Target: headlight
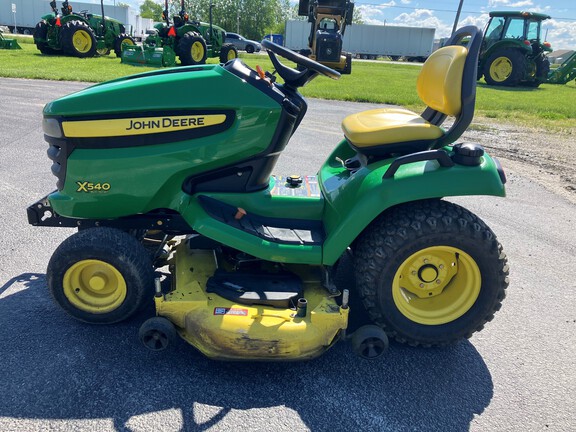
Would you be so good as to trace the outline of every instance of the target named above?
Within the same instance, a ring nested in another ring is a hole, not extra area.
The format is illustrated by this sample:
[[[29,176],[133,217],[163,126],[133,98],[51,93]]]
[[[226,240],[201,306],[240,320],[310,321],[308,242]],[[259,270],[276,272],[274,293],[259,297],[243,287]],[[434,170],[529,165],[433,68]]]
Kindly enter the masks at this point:
[[[63,135],[60,123],[57,119],[53,118],[43,118],[42,126],[44,134],[51,137],[58,138],[63,138]]]

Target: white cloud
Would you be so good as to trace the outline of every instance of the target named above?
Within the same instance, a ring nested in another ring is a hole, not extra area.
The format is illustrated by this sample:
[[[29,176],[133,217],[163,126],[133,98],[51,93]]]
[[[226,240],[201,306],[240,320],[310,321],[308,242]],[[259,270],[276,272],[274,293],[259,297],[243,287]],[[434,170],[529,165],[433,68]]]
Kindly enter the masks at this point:
[[[509,4],[510,7],[519,7],[517,8],[531,6],[533,5],[533,2],[529,0],[524,0],[526,1],[521,1],[514,3]]]

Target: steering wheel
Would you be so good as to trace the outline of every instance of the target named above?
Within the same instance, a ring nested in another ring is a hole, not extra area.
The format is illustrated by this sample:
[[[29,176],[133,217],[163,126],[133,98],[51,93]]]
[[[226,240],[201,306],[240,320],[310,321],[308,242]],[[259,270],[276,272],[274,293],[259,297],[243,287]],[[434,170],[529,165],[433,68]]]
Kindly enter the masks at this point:
[[[333,69],[317,62],[309,58],[277,44],[269,40],[263,40],[261,43],[263,47],[267,49],[268,54],[277,72],[287,85],[295,88],[303,86],[318,74],[321,74],[336,80],[340,78],[340,73]],[[304,68],[304,70],[297,70],[284,65],[277,59],[276,54],[291,61]]]

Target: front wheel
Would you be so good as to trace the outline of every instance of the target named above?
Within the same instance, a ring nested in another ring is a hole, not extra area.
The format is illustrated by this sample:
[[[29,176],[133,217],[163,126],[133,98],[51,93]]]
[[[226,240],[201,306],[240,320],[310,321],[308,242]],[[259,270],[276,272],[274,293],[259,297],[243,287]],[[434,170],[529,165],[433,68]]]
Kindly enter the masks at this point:
[[[122,46],[123,44],[130,45],[136,45],[136,43],[132,37],[126,34],[119,34],[114,40],[114,51],[116,55],[116,57],[120,58],[122,53]]]
[[[231,60],[238,58],[238,54],[237,50],[234,45],[230,44],[224,44],[222,47],[220,54],[220,63],[225,63]]]
[[[416,346],[443,346],[468,337],[483,328],[484,324],[492,319],[495,312],[500,309],[508,283],[508,269],[507,260],[501,246],[492,232],[479,218],[460,206],[440,200],[430,200],[406,204],[393,208],[374,221],[358,239],[355,256],[355,270],[357,282],[365,305],[372,319],[385,330],[388,335],[400,342]]]
[[[118,229],[100,227],[79,231],[64,241],[56,250],[50,260],[47,271],[48,287],[57,304],[73,317],[81,321],[97,324],[108,324],[118,322],[129,318],[141,308],[147,300],[152,298],[153,288],[153,266],[147,251],[134,237]]]

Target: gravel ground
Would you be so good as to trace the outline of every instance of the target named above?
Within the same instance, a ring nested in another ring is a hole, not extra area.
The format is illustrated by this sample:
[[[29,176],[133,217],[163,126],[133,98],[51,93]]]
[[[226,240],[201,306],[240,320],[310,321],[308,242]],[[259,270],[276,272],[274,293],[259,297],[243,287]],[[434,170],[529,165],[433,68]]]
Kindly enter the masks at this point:
[[[508,168],[539,183],[552,192],[559,195],[576,204],[576,160],[574,156],[576,152],[576,126],[564,132],[550,132],[543,129],[527,128],[521,126],[491,121],[485,118],[475,118],[473,126],[462,136],[464,140],[478,142],[483,145],[490,154],[498,157],[503,163],[505,170]]]

